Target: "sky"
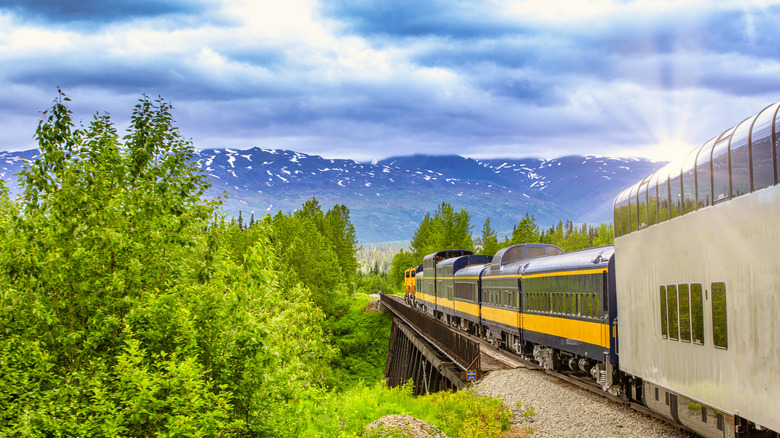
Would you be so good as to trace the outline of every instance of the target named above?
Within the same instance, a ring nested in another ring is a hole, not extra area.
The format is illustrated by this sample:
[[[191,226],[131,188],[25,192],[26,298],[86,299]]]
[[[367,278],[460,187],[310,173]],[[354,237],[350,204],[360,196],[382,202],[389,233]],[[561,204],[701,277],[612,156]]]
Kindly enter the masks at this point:
[[[367,161],[408,154],[456,154],[476,158],[558,157],[573,154],[673,160],[780,99],[780,1],[648,0],[441,1],[291,0],[201,1],[157,0],[0,0],[0,150],[24,150],[36,147],[34,135],[42,111],[50,107],[60,87],[70,99],[75,119],[87,124],[97,112],[110,114],[120,131],[126,128],[134,105],[144,95],[163,98],[173,105],[177,127],[198,148],[278,148],[322,156]]]

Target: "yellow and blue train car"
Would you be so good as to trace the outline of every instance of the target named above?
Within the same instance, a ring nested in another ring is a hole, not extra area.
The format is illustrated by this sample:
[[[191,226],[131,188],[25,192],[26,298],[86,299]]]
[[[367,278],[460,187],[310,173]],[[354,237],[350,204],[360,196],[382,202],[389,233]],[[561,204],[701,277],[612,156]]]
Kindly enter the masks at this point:
[[[458,249],[451,249],[436,252],[425,256],[423,260],[423,270],[421,274],[417,274],[416,279],[416,295],[415,306],[424,312],[434,316],[438,316],[438,304],[437,290],[442,290],[443,286],[443,279],[438,277],[436,267],[438,263],[451,258],[467,255],[472,255],[473,251]]]
[[[499,250],[481,277],[480,306],[482,335],[494,344],[501,344],[520,353],[523,343],[521,325],[522,320],[521,315],[522,301],[521,269],[528,261],[536,258],[556,256],[564,253],[560,248],[554,245],[535,243],[516,245]]]
[[[409,304],[414,303],[416,295],[416,275],[423,270],[422,265],[418,265],[410,268],[404,271],[404,283],[405,301]]]
[[[523,264],[520,270],[522,294],[522,308],[520,324],[522,342],[527,346],[533,346],[532,355],[542,365],[552,369],[560,361],[568,361],[568,366],[573,370],[591,371],[596,362],[602,363],[604,368],[609,362],[616,363],[616,357],[610,356],[611,338],[611,324],[616,314],[614,307],[614,293],[610,294],[609,264],[614,254],[614,247],[606,246],[568,253],[553,257],[538,258]],[[613,317],[609,317],[611,308]]]
[[[475,254],[471,254],[450,258],[437,263],[436,268],[437,287],[436,291],[437,299],[436,316],[443,321],[452,326],[460,326],[464,306],[464,302],[459,300],[456,303],[454,291],[454,284],[455,276],[460,271],[467,267],[474,266],[478,269],[483,268],[492,260],[492,256]]]

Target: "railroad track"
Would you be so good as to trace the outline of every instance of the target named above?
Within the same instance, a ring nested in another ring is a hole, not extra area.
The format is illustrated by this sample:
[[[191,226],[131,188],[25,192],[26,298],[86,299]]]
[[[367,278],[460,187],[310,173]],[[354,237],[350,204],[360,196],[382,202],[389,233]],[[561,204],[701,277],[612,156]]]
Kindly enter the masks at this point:
[[[625,405],[636,411],[679,428],[678,424],[674,423],[641,405],[631,402],[602,390],[601,386],[591,381],[568,373],[544,369],[537,363],[514,353],[498,348],[482,338],[460,331],[453,327],[449,327],[450,330],[456,331],[479,343],[481,353],[486,354],[492,360],[505,365],[510,368],[522,367],[541,372],[567,382],[575,386],[620,404]],[[483,371],[488,372],[493,370],[487,370],[483,368]],[[486,362],[483,356],[482,363]],[[487,362],[491,363],[490,359]]]
[[[629,407],[634,410],[673,426],[679,428],[678,424],[672,422],[641,405],[631,402],[602,390],[601,386],[592,381],[570,373],[544,369],[537,363],[509,351],[498,348],[482,338],[472,335],[440,322],[441,326],[470,339],[480,345],[481,360],[483,373],[501,369],[508,369],[521,367],[531,370],[539,371],[614,402]],[[410,309],[412,308],[399,297],[392,298]]]

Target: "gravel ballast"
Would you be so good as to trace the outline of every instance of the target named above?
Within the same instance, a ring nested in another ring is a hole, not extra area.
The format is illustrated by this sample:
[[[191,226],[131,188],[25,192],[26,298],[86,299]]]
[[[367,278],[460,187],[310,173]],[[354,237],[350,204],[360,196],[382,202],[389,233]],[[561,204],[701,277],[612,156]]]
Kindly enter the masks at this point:
[[[492,371],[474,386],[479,395],[496,397],[503,400],[514,412],[513,428],[528,428],[533,437],[655,437],[688,438],[695,436],[670,425],[633,410],[629,407],[612,401],[539,371],[522,368]],[[529,408],[534,410],[536,415],[530,415]],[[523,403],[518,410],[517,402]]]

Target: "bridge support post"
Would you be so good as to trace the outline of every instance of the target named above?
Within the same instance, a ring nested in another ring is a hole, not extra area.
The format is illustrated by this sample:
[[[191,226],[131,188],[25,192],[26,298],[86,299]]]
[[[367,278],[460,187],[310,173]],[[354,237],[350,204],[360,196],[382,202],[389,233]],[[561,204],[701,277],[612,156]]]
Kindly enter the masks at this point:
[[[398,318],[394,318],[388,351],[385,373],[388,387],[396,387],[404,384],[411,379],[413,381],[414,395],[419,395],[442,390],[461,390],[465,385],[461,377],[461,373],[455,365],[429,345],[425,340],[421,338],[404,322]]]

